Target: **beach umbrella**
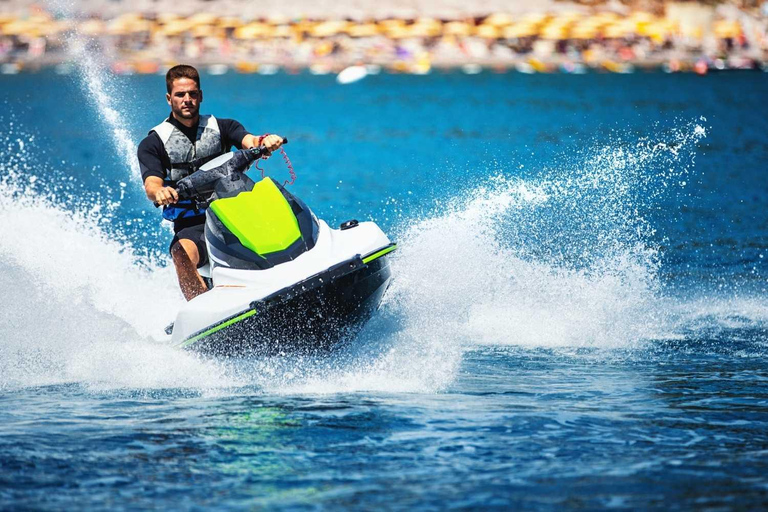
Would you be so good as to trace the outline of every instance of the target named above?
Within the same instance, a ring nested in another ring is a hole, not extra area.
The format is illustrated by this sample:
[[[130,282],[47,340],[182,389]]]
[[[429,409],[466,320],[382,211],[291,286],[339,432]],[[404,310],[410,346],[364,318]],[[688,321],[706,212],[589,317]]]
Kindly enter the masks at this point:
[[[218,20],[217,24],[219,27],[227,29],[240,27],[244,25],[244,23],[241,18],[234,17],[228,16],[230,17],[223,17]]]
[[[296,33],[293,27],[287,24],[284,24],[273,27],[272,33],[268,34],[268,37],[279,38],[288,38],[293,37]]]
[[[723,39],[726,38],[735,38],[740,36],[742,31],[740,26],[738,22],[734,20],[720,20],[714,23],[714,32],[717,38]]]
[[[561,25],[556,25],[554,26],[549,26],[540,31],[539,35],[542,39],[551,40],[555,41],[568,39],[569,31],[567,28]]]
[[[263,38],[269,36],[274,32],[274,28],[270,25],[259,22],[253,22],[241,27],[236,28],[233,34],[236,39],[249,40]]]
[[[628,19],[630,19],[638,23],[650,23],[656,21],[656,17],[652,14],[647,12],[640,11],[636,11],[631,14]]]
[[[472,35],[473,30],[473,26],[468,23],[459,21],[451,21],[453,22],[446,23],[443,27],[443,32],[445,35],[462,36],[468,36]]]
[[[591,25],[577,25],[571,30],[570,39],[576,39],[587,40],[596,39],[600,34],[597,28]]]
[[[520,22],[534,25],[538,25],[542,24],[547,20],[549,16],[545,13],[537,12],[532,12],[525,15],[519,20]]]
[[[90,36],[96,36],[105,33],[106,29],[105,23],[103,21],[96,19],[92,19],[84,22],[76,26],[77,32],[83,35]]]
[[[501,33],[503,37],[508,39],[529,37],[537,35],[538,31],[535,25],[528,23],[517,23],[513,25],[506,27],[502,29]]]
[[[341,32],[345,32],[349,25],[349,23],[345,21],[326,21],[316,25],[310,29],[309,33],[314,37],[328,37],[336,35]]]
[[[410,29],[404,26],[400,27],[393,27],[387,32],[386,36],[390,39],[406,39],[412,37]]]
[[[151,22],[138,17],[134,18],[123,17],[121,18],[117,18],[107,24],[107,33],[115,35],[124,35],[134,33],[146,32],[150,31],[153,26]]]
[[[13,36],[24,35],[31,29],[31,25],[27,22],[23,20],[14,20],[10,22],[3,25],[0,29],[0,34],[5,35]]]
[[[169,12],[160,12],[156,17],[156,21],[160,24],[166,24],[170,22],[178,20],[180,17],[178,14]]]
[[[171,21],[157,29],[157,33],[161,35],[170,36],[176,36],[180,35],[184,33],[190,28],[186,20],[180,19]]]
[[[362,37],[372,37],[376,36],[380,34],[380,30],[379,26],[374,23],[370,23],[357,24],[353,24],[347,27],[347,34],[353,37],[359,38]]]
[[[383,33],[388,33],[394,30],[403,30],[406,24],[404,20],[400,19],[386,19],[380,21],[377,23]]]
[[[494,13],[489,16],[483,20],[483,25],[489,25],[494,26],[499,28],[511,25],[513,23],[513,19],[511,15],[506,13]]]
[[[671,34],[675,32],[675,27],[669,22],[662,20],[651,24],[645,27],[640,34],[648,37],[656,43],[661,43]]]
[[[406,27],[410,33],[412,37],[419,37],[423,38],[430,37],[439,37],[443,32],[443,26],[441,22],[431,19],[418,19],[415,24]]]
[[[497,39],[501,37],[501,31],[497,26],[484,23],[476,27],[475,34],[479,37],[487,39]]]
[[[634,26],[623,21],[606,26],[603,32],[603,35],[605,38],[612,39],[622,38],[630,36],[634,33]]]
[[[201,12],[193,15],[186,20],[188,24],[192,26],[203,25],[211,25],[215,24],[218,18],[215,14],[206,12]]]

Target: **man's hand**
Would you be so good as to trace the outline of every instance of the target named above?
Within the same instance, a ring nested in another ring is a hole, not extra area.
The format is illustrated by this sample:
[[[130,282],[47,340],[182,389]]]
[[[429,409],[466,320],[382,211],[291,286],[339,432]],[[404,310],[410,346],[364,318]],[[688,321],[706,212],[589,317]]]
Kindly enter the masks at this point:
[[[166,205],[175,203],[179,200],[177,191],[171,187],[164,187],[162,178],[150,176],[145,179],[144,185],[147,198],[159,205]]]
[[[268,152],[271,153],[280,148],[283,142],[283,137],[274,134],[266,135],[259,141],[261,137],[248,134],[243,139],[241,144],[243,148],[248,149],[264,145]]]
[[[163,187],[156,191],[154,201],[158,204],[162,206],[176,203],[179,199],[177,191],[171,187]]]
[[[280,148],[283,142],[283,137],[274,134],[270,134],[261,141],[261,145],[262,145],[271,153]]]

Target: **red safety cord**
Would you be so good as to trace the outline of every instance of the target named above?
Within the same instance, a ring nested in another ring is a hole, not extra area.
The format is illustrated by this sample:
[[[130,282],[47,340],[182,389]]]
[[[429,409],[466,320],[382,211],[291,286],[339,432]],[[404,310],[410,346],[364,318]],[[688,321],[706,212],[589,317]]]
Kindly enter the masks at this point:
[[[295,183],[297,176],[295,172],[291,162],[288,156],[283,147],[279,147],[280,151],[288,170],[291,180],[284,180],[283,186],[292,185]],[[264,169],[258,166],[258,159],[254,165],[261,173],[262,180],[265,177],[264,173]],[[265,134],[260,136],[258,140],[260,146],[264,138],[270,134]],[[267,158],[261,157],[265,159]]]

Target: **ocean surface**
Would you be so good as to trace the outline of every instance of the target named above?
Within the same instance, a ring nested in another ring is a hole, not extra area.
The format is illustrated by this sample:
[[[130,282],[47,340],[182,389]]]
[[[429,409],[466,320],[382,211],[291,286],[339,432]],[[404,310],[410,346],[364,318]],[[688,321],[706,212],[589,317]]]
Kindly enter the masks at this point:
[[[282,134],[299,179],[289,188],[333,226],[348,219],[376,220],[400,247],[392,257],[394,280],[377,315],[348,347],[321,357],[289,355],[238,360],[205,360],[156,341],[183,302],[166,252],[171,233],[143,194],[134,150],[139,140],[168,114],[163,76],[113,76],[85,53],[73,73],[0,76],[0,446],[0,510],[45,509],[367,509],[372,510],[517,509],[759,509],[768,506],[768,106],[768,75],[752,71],[714,74],[554,75],[434,73],[426,76],[380,74],[343,87],[331,75],[203,75],[203,112],[238,119],[252,132]],[[289,177],[282,160],[271,158],[265,172],[281,181]]]

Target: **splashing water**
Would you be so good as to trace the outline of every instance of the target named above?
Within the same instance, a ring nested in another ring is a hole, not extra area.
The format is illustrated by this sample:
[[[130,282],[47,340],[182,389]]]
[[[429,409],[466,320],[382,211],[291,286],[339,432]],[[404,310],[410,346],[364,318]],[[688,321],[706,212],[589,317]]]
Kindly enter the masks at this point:
[[[110,73],[101,49],[97,41],[79,31],[78,23],[74,23],[72,28],[63,39],[70,61],[76,65],[78,72],[78,81],[87,97],[89,106],[95,109],[99,119],[106,124],[113,144],[125,165],[130,171],[130,177],[138,184],[142,183],[137,157],[137,147],[132,139],[131,132],[132,119],[128,112],[118,110],[114,105],[119,104],[134,104],[138,102],[127,100],[130,96],[125,89],[116,80],[116,76]],[[76,6],[65,1],[49,1],[49,8],[67,18],[73,18],[72,14]]]
[[[72,382],[83,382],[94,387],[170,387],[231,385],[233,381],[223,377],[218,367],[151,341],[150,337],[161,331],[182,301],[168,265],[137,260],[134,249],[128,242],[115,240],[113,232],[102,229],[108,209],[99,207],[98,201],[88,206],[76,195],[68,195],[57,185],[43,184],[34,174],[41,165],[34,150],[34,138],[25,134],[6,132],[1,146],[12,149],[0,161],[0,259],[5,264],[0,283],[6,291],[0,316],[0,388]]]
[[[619,140],[589,151],[580,167],[545,172],[543,178],[525,181],[502,176],[439,207],[438,213],[407,228],[400,238],[401,251],[396,258],[396,281],[389,305],[403,304],[410,321],[422,324],[429,333],[441,332],[443,339],[459,339],[482,344],[516,344],[528,346],[625,346],[662,335],[670,326],[660,301],[657,274],[659,263],[658,242],[653,239],[654,231],[644,215],[657,206],[661,195],[692,168],[696,145],[706,134],[704,127],[694,123],[664,135],[666,144],[645,138],[629,146]],[[571,158],[568,166],[580,165]]]
[[[672,316],[658,279],[659,247],[646,214],[689,170],[704,129],[695,123],[664,135],[666,146],[648,139],[631,145],[598,146],[566,171],[548,170],[534,180],[496,176],[471,191],[437,203],[436,212],[417,221],[409,220],[398,236],[400,249],[391,261],[395,279],[380,311],[353,350],[325,358],[290,357],[220,362],[202,360],[149,340],[169,319],[182,302],[166,260],[154,263],[138,259],[134,247],[101,229],[101,213],[89,206],[64,206],[31,185],[20,186],[20,176],[30,176],[32,139],[13,147],[16,155],[4,169],[0,205],[0,239],[14,242],[0,246],[0,254],[10,269],[3,277],[5,289],[24,290],[3,308],[2,387],[78,381],[96,388],[184,387],[218,389],[250,385],[268,393],[331,393],[362,390],[432,392],[446,389],[457,376],[464,352],[479,344],[512,344],[530,347],[583,346],[602,348],[626,347],[652,339],[671,337],[681,316]]]

